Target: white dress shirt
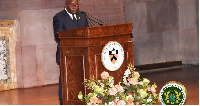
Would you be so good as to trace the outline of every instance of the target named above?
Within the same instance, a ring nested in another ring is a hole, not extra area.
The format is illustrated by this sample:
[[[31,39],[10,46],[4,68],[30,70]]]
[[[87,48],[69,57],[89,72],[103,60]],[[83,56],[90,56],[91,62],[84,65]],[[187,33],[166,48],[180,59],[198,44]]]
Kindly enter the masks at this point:
[[[65,9],[66,11],[72,19],[73,21],[73,15],[67,11],[66,7]],[[77,20],[76,14],[74,14],[74,16],[76,19]]]

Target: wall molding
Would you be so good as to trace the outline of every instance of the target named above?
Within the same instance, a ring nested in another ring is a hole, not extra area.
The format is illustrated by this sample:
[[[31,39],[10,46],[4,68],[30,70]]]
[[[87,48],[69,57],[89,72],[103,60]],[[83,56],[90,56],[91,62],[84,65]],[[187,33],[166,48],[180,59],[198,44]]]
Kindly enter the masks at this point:
[[[182,61],[173,61],[171,62],[165,62],[161,63],[149,64],[143,65],[135,66],[136,69],[143,70],[155,69],[160,68],[172,67],[173,66],[178,66],[182,65]]]

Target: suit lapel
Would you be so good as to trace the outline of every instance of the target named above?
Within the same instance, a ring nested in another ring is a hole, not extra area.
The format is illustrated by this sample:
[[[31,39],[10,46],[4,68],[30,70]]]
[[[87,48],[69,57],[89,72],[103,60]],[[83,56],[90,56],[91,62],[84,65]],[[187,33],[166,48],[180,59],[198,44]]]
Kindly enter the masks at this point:
[[[80,15],[77,11],[76,17],[77,17],[78,26],[80,26],[80,18],[81,20]]]
[[[64,9],[62,13],[63,15],[64,24],[65,24],[68,31],[68,29],[72,29],[76,28],[76,24],[75,26],[74,24],[71,17],[69,15]]]
[[[80,12],[76,12],[78,13],[76,14],[79,27],[85,27],[83,21],[84,23],[84,18],[81,14]]]

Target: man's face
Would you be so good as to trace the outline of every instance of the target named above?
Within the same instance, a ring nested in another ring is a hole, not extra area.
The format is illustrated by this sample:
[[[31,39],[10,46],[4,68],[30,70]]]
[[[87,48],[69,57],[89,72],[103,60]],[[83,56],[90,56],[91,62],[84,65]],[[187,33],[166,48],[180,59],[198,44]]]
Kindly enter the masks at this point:
[[[79,7],[78,0],[68,0],[65,5],[66,8],[68,12],[72,14],[76,14],[79,9]]]

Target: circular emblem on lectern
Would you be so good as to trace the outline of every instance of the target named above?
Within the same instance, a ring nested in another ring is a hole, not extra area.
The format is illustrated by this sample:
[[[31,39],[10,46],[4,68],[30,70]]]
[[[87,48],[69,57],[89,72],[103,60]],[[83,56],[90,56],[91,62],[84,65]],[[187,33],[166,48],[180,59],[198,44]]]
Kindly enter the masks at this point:
[[[122,47],[118,42],[114,41],[111,41],[107,43],[104,47],[102,51],[101,58],[103,64],[106,69],[110,71],[117,71],[115,70],[119,69],[123,62],[124,58],[124,51]]]
[[[162,104],[163,105],[184,105],[186,101],[187,96],[187,92],[185,88],[181,83],[173,81],[168,82],[166,85],[164,85],[160,91],[159,96],[160,101]]]

